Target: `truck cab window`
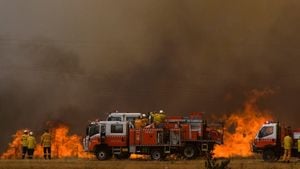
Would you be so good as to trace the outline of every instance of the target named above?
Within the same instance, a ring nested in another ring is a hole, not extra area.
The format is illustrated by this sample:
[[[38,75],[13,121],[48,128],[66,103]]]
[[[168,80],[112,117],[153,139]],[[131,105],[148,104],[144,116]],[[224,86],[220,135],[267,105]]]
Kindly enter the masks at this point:
[[[123,125],[121,124],[112,124],[111,127],[111,133],[123,133]]]
[[[108,121],[122,121],[121,118],[122,117],[110,117],[109,116]]]
[[[99,125],[95,125],[90,127],[89,136],[92,136],[99,133]]]
[[[133,121],[137,118],[133,117],[126,117],[126,121],[134,122]]]
[[[259,137],[260,138],[268,136],[273,134],[274,130],[274,127],[272,126],[266,126],[264,127],[260,130],[258,138]]]

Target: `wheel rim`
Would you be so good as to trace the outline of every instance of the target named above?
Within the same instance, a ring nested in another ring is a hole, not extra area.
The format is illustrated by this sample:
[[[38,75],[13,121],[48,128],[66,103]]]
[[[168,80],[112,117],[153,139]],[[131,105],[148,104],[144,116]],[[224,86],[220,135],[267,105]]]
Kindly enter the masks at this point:
[[[98,154],[98,159],[103,160],[106,158],[106,153],[104,151],[100,151]]]
[[[154,151],[152,154],[152,158],[155,160],[159,160],[161,157],[161,153],[158,151]]]

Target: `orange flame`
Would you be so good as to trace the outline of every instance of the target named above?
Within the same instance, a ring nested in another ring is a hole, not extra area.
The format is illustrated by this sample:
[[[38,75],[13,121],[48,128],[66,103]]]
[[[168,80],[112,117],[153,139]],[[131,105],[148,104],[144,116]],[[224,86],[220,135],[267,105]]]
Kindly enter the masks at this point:
[[[21,153],[21,139],[23,132],[23,130],[18,130],[14,136],[13,134],[13,138],[14,138],[12,142],[10,143],[9,143],[7,151],[0,156],[2,160],[3,159],[9,159],[16,158],[18,154],[19,156]]]
[[[130,157],[130,159],[136,159],[145,160],[150,159],[149,155],[137,154],[131,154]]]
[[[269,90],[260,91],[252,90],[247,100],[244,105],[244,109],[240,112],[232,114],[226,119],[224,138],[224,144],[216,146],[214,150],[214,157],[233,157],[237,156],[244,157],[248,157],[254,155],[251,151],[251,143],[262,124],[266,121],[271,119],[271,116],[265,111],[260,110],[257,106],[258,99],[265,96],[273,93],[273,91]],[[231,128],[235,128],[233,132],[229,131],[233,129]]]
[[[85,152],[84,153],[83,147],[81,141],[81,137],[77,135],[68,135],[69,131],[68,127],[64,125],[60,125],[57,127],[52,129],[51,131],[52,139],[52,143],[51,147],[52,157],[57,158],[90,158],[93,156],[92,155]],[[13,140],[9,145],[7,151],[3,153],[0,157],[2,158],[0,159],[5,159],[20,158],[21,156],[21,139],[23,132],[23,130],[18,130],[14,136],[13,135]],[[34,156],[36,158],[42,158],[44,154],[43,155],[43,150],[42,146],[38,144],[35,149]],[[39,138],[37,136],[36,138],[37,142],[39,142]]]

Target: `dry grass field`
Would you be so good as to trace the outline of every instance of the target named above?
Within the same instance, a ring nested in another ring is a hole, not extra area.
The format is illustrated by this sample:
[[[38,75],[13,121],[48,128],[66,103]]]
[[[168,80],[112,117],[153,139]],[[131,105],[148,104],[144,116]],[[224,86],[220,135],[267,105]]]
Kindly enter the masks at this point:
[[[36,159],[32,160],[0,160],[0,169],[205,169],[205,160],[189,160],[167,161],[157,161],[135,160],[118,160],[100,161],[94,160],[72,159],[64,159],[47,161],[40,159]],[[300,161],[297,159],[293,159],[291,163],[288,164],[280,162],[272,163],[263,162],[262,160],[254,159],[232,159],[229,167],[232,169],[300,169]]]

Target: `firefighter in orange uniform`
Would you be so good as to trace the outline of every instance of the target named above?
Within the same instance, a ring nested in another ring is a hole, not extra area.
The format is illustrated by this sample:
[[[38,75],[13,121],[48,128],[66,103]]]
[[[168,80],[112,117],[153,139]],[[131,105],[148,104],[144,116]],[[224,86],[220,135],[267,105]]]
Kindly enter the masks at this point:
[[[34,150],[36,146],[36,141],[34,135],[33,137],[33,132],[31,132],[33,131],[29,132],[29,135],[27,140],[28,142],[27,146],[28,148],[28,158],[31,159],[33,158]]]
[[[24,159],[27,153],[28,147],[27,148],[28,142],[28,130],[24,130],[23,133],[21,140],[22,146],[22,159]]]
[[[284,146],[284,151],[283,162],[289,162],[291,155],[292,144],[293,142],[291,137],[288,133],[284,138],[284,144],[283,142]]]
[[[142,128],[143,128],[148,125],[148,118],[146,114],[142,114],[141,120],[142,122]]]
[[[43,146],[44,155],[44,159],[47,159],[47,156],[50,161],[51,157],[51,136],[48,129],[46,129],[41,137],[41,146]]]

